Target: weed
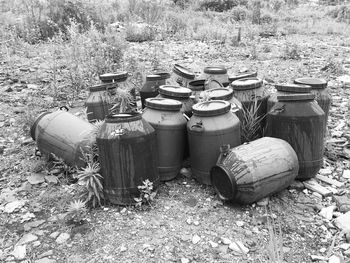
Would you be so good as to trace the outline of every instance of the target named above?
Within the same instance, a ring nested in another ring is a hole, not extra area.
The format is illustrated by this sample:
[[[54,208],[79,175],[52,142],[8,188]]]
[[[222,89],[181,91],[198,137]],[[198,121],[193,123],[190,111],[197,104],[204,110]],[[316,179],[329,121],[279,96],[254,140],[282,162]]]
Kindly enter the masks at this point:
[[[350,5],[341,5],[343,6],[336,7],[334,8],[326,14],[333,18],[337,20],[339,22],[344,22],[350,24]]]
[[[138,198],[134,198],[134,199],[136,203],[136,207],[142,207],[142,205],[147,204],[151,206],[152,208],[152,203],[157,193],[157,192],[153,190],[153,182],[152,182],[147,179],[143,182],[143,184],[137,187],[140,193],[140,195]]]
[[[242,107],[243,117],[241,123],[241,132],[242,142],[247,142],[252,141],[260,137],[261,137],[262,129],[261,131],[262,122],[265,117],[265,115],[259,115],[260,111],[259,110],[262,104],[263,103],[256,98],[255,98],[253,102],[248,105],[250,106],[244,106]]]
[[[243,6],[237,6],[233,8],[232,8],[230,12],[230,16],[231,22],[234,21],[245,21],[247,19],[249,12],[247,8]]]
[[[283,53],[280,57],[286,60],[288,59],[297,60],[301,58],[300,55],[300,50],[299,46],[295,43],[292,44],[286,43],[284,48]]]
[[[283,263],[284,262],[283,257],[283,239],[282,234],[281,223],[280,222],[276,223],[273,217],[274,216],[268,216],[267,219],[267,224],[269,236],[268,244],[266,249],[269,262],[279,263]],[[266,212],[268,215],[268,212],[266,208]],[[270,210],[270,214],[272,214],[271,212]]]
[[[71,201],[69,205],[67,210],[67,214],[65,217],[66,223],[69,224],[76,224],[74,225],[82,224],[83,221],[87,214],[87,210],[86,203],[83,201],[79,199],[77,200]]]
[[[104,198],[102,181],[103,177],[100,174],[100,166],[98,162],[89,162],[85,168],[81,168],[78,172],[76,177],[77,177],[79,185],[84,186],[80,198],[85,199],[85,203],[94,207],[100,206]]]
[[[125,39],[130,42],[142,42],[155,40],[156,32],[155,28],[147,24],[141,23],[130,23],[126,28],[126,34]]]
[[[200,9],[203,10],[210,10],[218,12],[222,12],[227,11],[233,8],[234,7],[241,5],[247,6],[248,2],[247,0],[205,0],[200,3]]]
[[[159,1],[153,0],[129,0],[128,13],[129,11],[130,16],[136,16],[135,20],[142,19],[142,21],[150,25],[152,25],[156,24],[160,21],[162,20],[164,13],[165,8]]]
[[[265,43],[262,47],[262,52],[266,53],[270,53],[272,50],[270,45],[266,44]]]

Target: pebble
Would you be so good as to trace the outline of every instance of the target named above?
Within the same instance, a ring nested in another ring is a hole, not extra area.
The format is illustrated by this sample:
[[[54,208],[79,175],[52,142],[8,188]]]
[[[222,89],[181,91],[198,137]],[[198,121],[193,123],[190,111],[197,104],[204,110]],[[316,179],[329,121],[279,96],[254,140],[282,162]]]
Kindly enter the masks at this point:
[[[324,253],[328,250],[326,248],[322,248],[319,250],[321,253]]]
[[[22,207],[25,203],[25,201],[23,200],[17,200],[12,202],[11,202],[5,205],[4,210],[5,213],[12,213],[16,210]]]
[[[185,258],[181,258],[181,263],[188,263],[191,261],[189,259]]]
[[[56,238],[56,242],[59,244],[67,243],[65,242],[70,238],[70,234],[66,233],[62,233]]]
[[[39,255],[38,256],[39,260],[41,258],[52,256],[54,254],[53,250],[49,250]]]
[[[197,244],[201,239],[198,235],[194,235],[192,238],[192,242],[193,244]]]
[[[257,205],[260,206],[267,206],[269,203],[269,197],[266,197],[262,199],[257,202]]]
[[[35,241],[32,243],[33,247],[37,247],[41,245],[41,242],[39,241]]]
[[[342,176],[342,177],[346,179],[350,179],[350,170],[344,170]]]
[[[23,237],[18,241],[17,245],[21,245],[32,242],[38,239],[38,237],[37,236],[30,233],[23,235]]]
[[[338,217],[334,220],[334,224],[340,229],[346,231],[350,231],[350,211]]]
[[[340,257],[336,255],[332,255],[329,259],[328,263],[342,263],[343,261]]]
[[[221,237],[221,240],[223,244],[228,245],[232,243],[233,242],[229,239],[225,237]]]
[[[73,255],[68,258],[68,262],[75,263],[80,263],[84,262],[84,259],[79,255]]]
[[[56,260],[45,257],[46,258],[42,258],[35,261],[35,263],[56,263],[57,261]]]
[[[52,175],[53,176],[45,176],[45,181],[50,184],[50,183],[52,184],[56,184],[58,183],[58,179],[57,177]]]
[[[244,224],[244,222],[242,221],[236,221],[236,225],[239,227],[242,227]]]
[[[21,260],[25,258],[26,256],[26,245],[17,245],[19,246],[15,246],[15,247],[12,253],[11,253],[17,260]]]
[[[346,250],[350,249],[350,244],[348,243],[344,243],[338,246],[340,247],[340,248],[344,250]]]
[[[209,241],[210,246],[213,248],[214,248],[218,247],[218,243],[211,241]]]
[[[44,220],[37,220],[35,221],[26,223],[25,225],[24,223],[24,229],[25,231],[29,231],[30,229],[35,228],[41,225],[46,221]]]
[[[125,245],[121,245],[119,248],[120,252],[124,252],[127,251],[127,247]]]
[[[35,173],[35,174],[30,175],[27,179],[30,184],[34,185],[39,184],[45,182],[45,176],[43,174],[39,174]]]
[[[58,232],[54,232],[49,235],[49,236],[54,239],[56,239],[60,233]]]
[[[323,168],[325,169],[320,169],[319,173],[322,175],[328,175],[332,174],[332,170],[328,168]]]
[[[333,213],[336,208],[336,206],[330,206],[325,208],[324,209],[323,207],[319,213],[319,215],[320,215],[325,218],[325,219],[330,220],[333,218]]]
[[[192,223],[196,226],[198,226],[200,224],[199,221],[195,221]]]
[[[241,254],[245,254],[249,253],[249,249],[246,246],[245,247],[241,241],[236,241],[232,242],[229,246],[229,250],[230,249],[235,252]]]
[[[192,221],[189,217],[186,221],[187,224],[190,225],[192,224]]]

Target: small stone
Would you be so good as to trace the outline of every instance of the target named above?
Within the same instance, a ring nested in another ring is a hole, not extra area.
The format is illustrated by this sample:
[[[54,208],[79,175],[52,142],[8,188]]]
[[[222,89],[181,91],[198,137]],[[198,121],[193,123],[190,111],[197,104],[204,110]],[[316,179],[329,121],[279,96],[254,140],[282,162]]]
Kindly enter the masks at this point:
[[[228,245],[232,243],[233,242],[229,239],[225,237],[221,237],[221,240],[223,244]]]
[[[198,235],[194,235],[192,238],[192,242],[193,244],[197,244],[201,239]]]
[[[236,225],[239,227],[242,227],[244,224],[244,222],[242,221],[236,221]]]
[[[332,174],[332,170],[328,168],[323,168],[325,169],[320,169],[319,172],[321,175],[331,175]]]
[[[340,229],[346,231],[350,231],[350,211],[338,217],[334,220],[334,224]]]
[[[199,221],[195,221],[192,223],[196,226],[198,226],[200,224]]]
[[[190,225],[192,224],[192,221],[189,217],[186,221],[187,224]]]
[[[121,245],[119,248],[120,252],[124,252],[127,251],[127,247],[125,245]]]
[[[54,239],[56,239],[60,233],[58,232],[54,232],[49,235],[49,236]]]
[[[350,255],[350,249],[349,249],[343,252],[344,257],[345,256],[349,257]]]
[[[50,174],[54,175],[58,175],[61,174],[62,170],[57,168],[50,170]]]
[[[303,183],[299,181],[293,181],[289,187],[291,189],[295,189],[300,191],[304,189],[305,188]]]
[[[346,212],[350,211],[350,199],[347,195],[339,196],[335,195],[334,194],[333,199],[336,203],[339,211],[342,212]]]
[[[322,261],[327,260],[327,258],[323,256],[313,255],[311,255],[311,260],[314,261]]]
[[[329,259],[328,263],[342,263],[343,261],[340,257],[336,255],[332,255]]]
[[[336,208],[336,206],[330,206],[325,208],[324,209],[323,207],[319,213],[319,215],[320,215],[325,218],[325,219],[330,220],[333,218],[333,213]]]
[[[70,234],[66,233],[62,233],[56,238],[56,242],[59,244],[67,243],[65,242],[70,238]]]
[[[32,242],[38,239],[38,237],[37,236],[30,233],[27,234],[26,234],[18,241],[17,245],[21,245]]]
[[[54,254],[53,250],[49,250],[39,255],[38,256],[39,260],[41,258],[52,256]]]
[[[27,179],[30,184],[34,185],[38,184],[46,182],[45,181],[45,176],[43,174],[39,174],[35,173],[35,174],[30,175]]]
[[[350,170],[344,170],[342,176],[342,177],[346,179],[350,179]]]
[[[257,202],[257,205],[260,206],[267,206],[269,202],[269,197],[266,197],[262,199]]]
[[[5,205],[4,210],[5,213],[12,213],[16,210],[21,208],[25,203],[25,201],[21,200],[17,200],[12,202],[11,202]]]
[[[25,111],[26,110],[22,107],[15,107],[13,110],[13,111],[15,114],[24,113]]]
[[[84,259],[79,255],[73,255],[68,258],[68,262],[75,263],[83,263],[84,261]]]
[[[322,248],[319,250],[321,253],[324,253],[328,250],[326,248]]]
[[[244,244],[240,241],[236,241],[232,242],[229,246],[229,250],[230,249],[235,252],[239,254],[247,254],[249,251],[249,249],[243,245]]]
[[[39,259],[34,262],[37,263],[55,263],[58,262],[54,259],[51,259],[46,257]]]
[[[35,84],[27,84],[27,88],[32,90],[36,90],[39,89],[39,86]]]
[[[340,248],[344,250],[348,250],[350,247],[350,243],[344,243],[338,246],[340,247]]]
[[[187,178],[191,178],[192,174],[191,170],[186,168],[182,168],[180,171],[180,174]]]
[[[15,246],[15,247],[12,253],[11,254],[18,260],[23,260],[26,256],[26,245],[18,245],[20,246]]]
[[[122,214],[127,212],[127,210],[128,209],[124,208],[120,211],[121,214],[122,212]]]
[[[211,241],[209,241],[210,246],[213,248],[217,248],[218,247],[218,243]]]
[[[345,234],[345,238],[348,243],[350,243],[350,231],[346,231]]]
[[[181,258],[181,263],[188,263],[191,261],[189,259],[185,258]]]
[[[35,221],[26,223],[25,225],[24,223],[24,229],[25,231],[29,231],[30,229],[35,228],[41,225],[46,221],[44,220],[37,220]]]
[[[45,176],[45,181],[50,184],[56,184],[58,183],[58,179],[57,177],[52,175],[53,176]]]
[[[32,243],[33,247],[37,247],[41,245],[41,242],[39,241],[35,241]]]

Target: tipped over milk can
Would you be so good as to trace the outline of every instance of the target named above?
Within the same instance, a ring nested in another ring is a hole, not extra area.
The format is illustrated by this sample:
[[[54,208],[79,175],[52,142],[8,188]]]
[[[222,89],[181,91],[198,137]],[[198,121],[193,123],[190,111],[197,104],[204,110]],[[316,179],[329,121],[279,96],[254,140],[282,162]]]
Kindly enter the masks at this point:
[[[229,150],[229,144],[221,148],[221,153],[216,164],[211,170],[211,181],[219,197],[223,200],[243,204],[249,204],[257,201],[267,196],[280,191],[289,186],[298,174],[299,169],[297,155],[291,146],[285,141],[280,139],[268,137],[264,137]]]
[[[81,167],[85,166],[85,162],[83,160],[84,151],[89,149],[95,141],[94,126],[88,122],[81,119],[66,111],[61,110],[53,112],[45,112],[38,117],[32,126],[30,131],[32,139],[36,141],[38,149],[42,154],[47,155],[53,154],[63,159],[68,165]]]
[[[155,190],[159,183],[157,146],[156,137],[156,133],[152,126],[142,118],[141,114],[132,112],[107,116],[104,123],[100,129],[96,139],[97,143],[101,168],[101,173],[104,179],[104,192],[106,197],[114,204],[124,205],[136,203],[134,199],[140,195],[138,188],[147,179],[153,183]]]

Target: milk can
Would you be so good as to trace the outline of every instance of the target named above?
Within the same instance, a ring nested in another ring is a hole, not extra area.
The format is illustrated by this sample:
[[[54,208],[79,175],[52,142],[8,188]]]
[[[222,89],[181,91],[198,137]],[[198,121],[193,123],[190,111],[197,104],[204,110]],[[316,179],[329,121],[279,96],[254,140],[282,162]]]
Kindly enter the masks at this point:
[[[250,136],[250,139],[254,139],[262,136],[264,125],[265,127],[265,120],[268,94],[263,84],[263,82],[260,78],[252,77],[237,80],[232,82],[231,85],[235,97],[242,103],[245,122],[242,122],[243,129],[247,128],[252,129],[248,126],[257,126],[254,129],[254,134]],[[248,138],[244,139],[247,140]]]
[[[146,81],[142,87],[140,91],[140,92],[142,107],[143,109],[145,106],[145,99],[150,98],[152,98],[158,96],[158,90],[159,86],[164,85],[165,85],[166,78],[164,76],[158,75],[147,75],[146,77]]]
[[[112,94],[115,93],[116,86],[112,83],[106,83],[104,84],[95,85],[89,88],[90,93],[85,103],[87,110],[87,118],[89,122],[93,122],[99,120],[104,120],[105,116],[109,114],[111,109],[113,106]]]
[[[43,154],[49,156],[51,153],[63,159],[68,164],[72,166],[82,167],[86,166],[83,157],[86,150],[87,152],[95,141],[94,126],[91,124],[66,111],[60,110],[53,112],[45,112],[38,117],[32,126],[30,131],[32,139],[36,141],[39,151]]]
[[[242,105],[240,101],[234,97],[233,96],[233,92],[232,90],[228,88],[223,87],[221,88],[212,89],[205,91],[206,96],[208,96],[209,100],[222,100],[230,102],[231,106],[231,111],[235,113],[240,120],[241,121],[243,121],[243,114]]]
[[[231,107],[230,103],[226,101],[216,100],[202,102],[193,106],[193,115],[187,124],[187,128],[189,144],[191,168],[194,176],[198,182],[209,185],[211,184],[210,177],[210,170],[215,164],[220,152],[220,146],[228,144],[232,145],[233,147],[241,144],[240,137],[240,122],[237,116],[230,111]]]
[[[242,79],[244,78],[257,77],[257,71],[246,71],[244,72],[236,73],[229,76],[229,81],[230,83],[236,80]]]
[[[173,68],[173,72],[175,73],[176,77],[176,81],[179,85],[184,87],[188,87],[189,82],[193,81],[195,79],[195,75],[191,70],[184,67],[178,64],[175,64]]]
[[[118,83],[126,81],[128,77],[128,73],[124,71],[121,72],[110,73],[106,73],[99,76],[100,80],[104,83]]]
[[[313,177],[317,174],[323,163],[324,136],[325,132],[325,116],[324,112],[314,99],[316,95],[312,94],[293,94],[289,95],[282,95],[277,97],[278,101],[271,109],[267,116],[267,136],[283,139],[291,145],[297,154],[299,162],[299,173],[297,179],[305,180]]]
[[[181,112],[185,114],[189,117],[193,116],[192,115],[192,107],[194,103],[194,102],[190,97],[192,93],[192,91],[188,88],[178,86],[168,85],[163,85],[159,87],[159,93],[160,97],[172,99],[180,101],[182,103]]]
[[[229,84],[229,80],[227,72],[227,69],[223,66],[219,65],[221,66],[208,66],[204,68],[203,72],[199,77],[199,79],[212,79],[217,81],[223,85],[224,86],[228,86]]]
[[[97,143],[101,168],[101,174],[104,180],[104,193],[111,203],[121,205],[135,204],[134,198],[141,196],[138,187],[143,185],[143,181],[148,180],[152,182],[155,190],[158,186],[159,182],[158,163],[158,157],[156,137],[156,132],[150,124],[143,120],[141,114],[137,113],[124,113],[120,114],[110,115],[106,117],[105,122],[101,127],[96,139]]]
[[[205,88],[205,79],[198,79],[189,82],[188,88],[190,88],[192,92],[192,96],[194,96],[194,103],[200,102],[199,101],[200,95]]]
[[[315,94],[315,98],[317,102],[323,110],[325,112],[326,120],[326,124],[327,124],[330,106],[331,106],[331,96],[329,88],[327,86],[327,81],[323,79],[313,78],[298,78],[293,81],[297,84],[302,84],[311,86],[311,94]]]
[[[299,167],[297,155],[291,146],[285,141],[280,139],[268,137],[263,138],[247,143],[231,149],[227,146],[221,148],[221,153],[216,164],[211,170],[211,180],[215,190],[220,198],[225,201],[230,201],[243,204],[249,204],[258,201],[267,196],[280,191],[289,186],[297,176]]]
[[[158,169],[160,177],[160,180],[165,181],[171,180],[175,178],[182,167],[182,163],[184,156],[185,145],[187,140],[186,129],[186,125],[187,121],[180,111],[181,107],[182,107],[181,102],[176,100],[163,98],[148,98],[146,101],[146,107],[142,115],[143,119],[152,125],[156,132],[158,154],[159,158]]]
[[[278,92],[272,93],[271,93],[267,101],[267,112],[271,111],[270,110],[277,101],[277,96],[282,95],[294,94],[299,93],[297,94],[304,93],[310,93],[311,89],[311,86],[298,84],[276,84],[275,87],[277,91]]]

